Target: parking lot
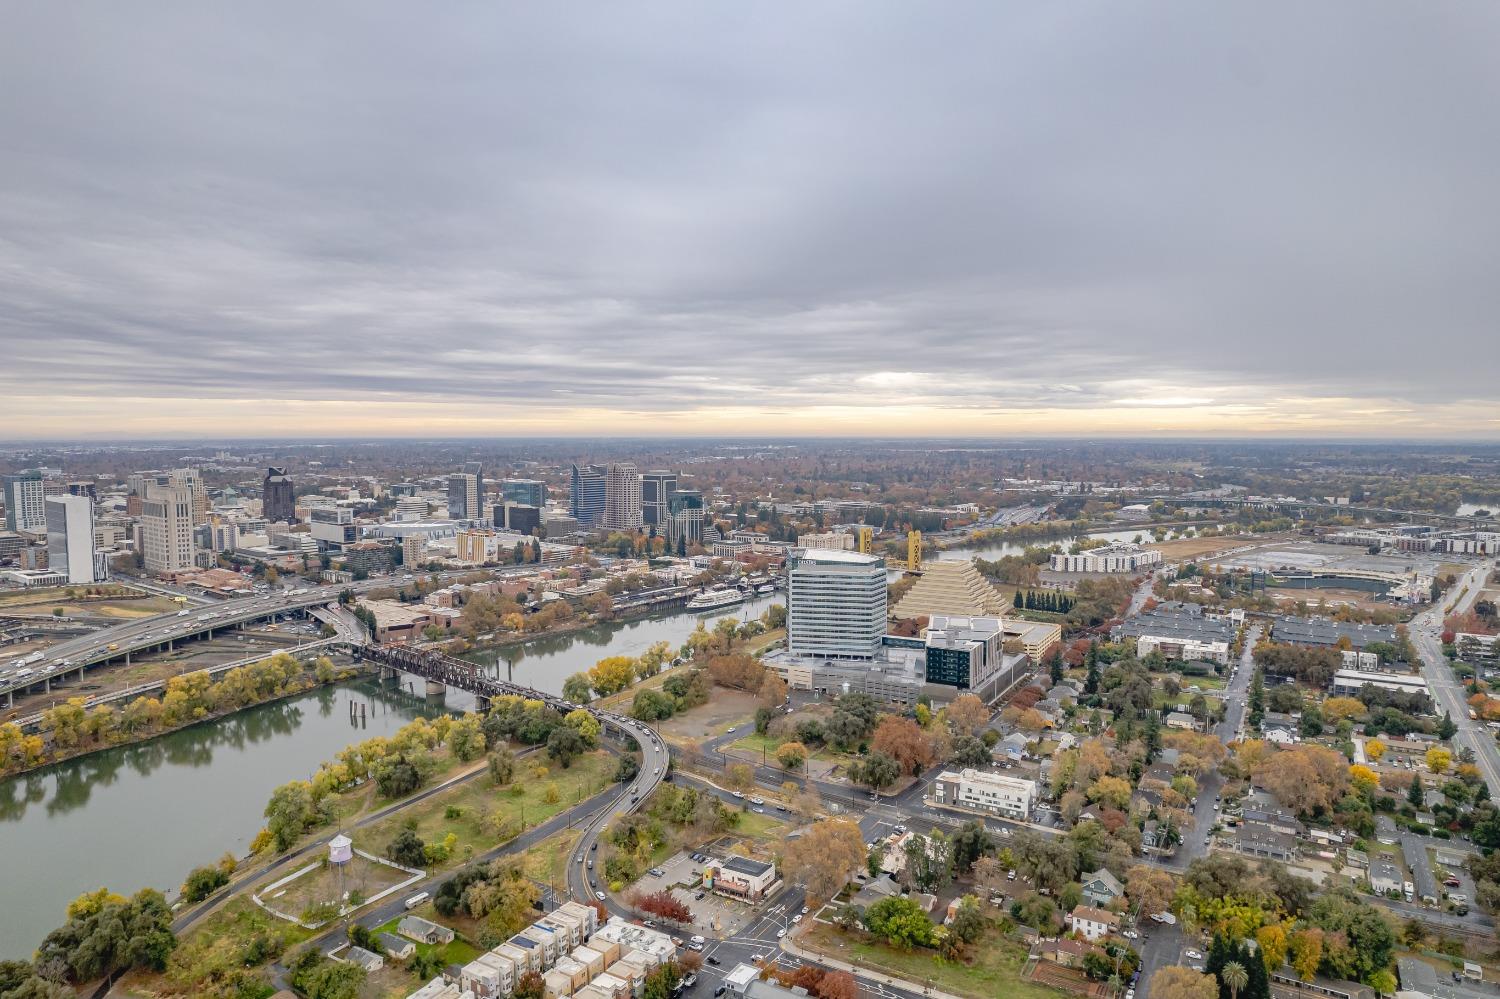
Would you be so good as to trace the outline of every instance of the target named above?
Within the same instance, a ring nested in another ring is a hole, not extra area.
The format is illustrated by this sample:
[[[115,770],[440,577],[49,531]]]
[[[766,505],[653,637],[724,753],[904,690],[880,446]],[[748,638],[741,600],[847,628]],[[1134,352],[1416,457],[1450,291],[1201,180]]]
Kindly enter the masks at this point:
[[[662,872],[660,876],[648,873],[637,883],[636,888],[645,895],[661,890],[670,890],[673,895],[688,906],[693,915],[692,932],[709,937],[728,937],[736,934],[749,922],[754,914],[752,909],[743,903],[705,892],[698,886],[703,866],[686,853],[678,853],[656,869]]]

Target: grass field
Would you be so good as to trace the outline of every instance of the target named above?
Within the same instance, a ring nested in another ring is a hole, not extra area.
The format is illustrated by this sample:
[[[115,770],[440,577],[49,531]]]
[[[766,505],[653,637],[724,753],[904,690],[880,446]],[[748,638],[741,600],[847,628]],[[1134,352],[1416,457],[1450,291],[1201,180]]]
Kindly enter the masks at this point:
[[[441,843],[451,832],[457,840],[448,860],[427,865],[433,871],[461,865],[470,856],[491,849],[522,830],[542,822],[592,794],[611,781],[616,764],[614,758],[601,750],[576,759],[570,768],[548,767],[545,776],[536,777],[531,761],[519,761],[513,785],[496,789],[487,776],[477,777],[352,833],[356,846],[379,856],[402,829],[412,825],[424,843]],[[555,790],[555,801],[548,801],[549,790]]]
[[[930,950],[899,951],[858,933],[845,933],[830,925],[818,923],[798,937],[802,945],[843,961],[882,972],[957,995],[988,999],[999,996],[1009,999],[1057,999],[1065,993],[1023,980],[1020,975],[1027,953],[1025,947],[992,931],[972,947],[968,964],[941,960]]]
[[[1212,556],[1224,551],[1244,546],[1252,540],[1244,537],[1211,537],[1207,538],[1188,538],[1149,544],[1149,546],[1162,552],[1164,560],[1196,559]]]

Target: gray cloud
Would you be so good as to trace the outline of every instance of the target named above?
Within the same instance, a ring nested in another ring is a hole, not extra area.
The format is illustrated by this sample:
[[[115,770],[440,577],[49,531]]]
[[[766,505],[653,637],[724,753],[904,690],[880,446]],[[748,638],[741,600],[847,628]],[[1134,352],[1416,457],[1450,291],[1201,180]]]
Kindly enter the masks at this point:
[[[1500,7],[1458,3],[1183,3],[502,5],[95,3],[17,7],[0,45],[0,396],[58,392],[137,397],[278,397],[291,399],[434,398],[640,410],[713,408],[730,401],[775,408],[907,398],[918,404],[984,410],[1127,407],[1151,398],[1264,406],[1274,399],[1344,398],[1415,405],[1500,402],[1493,318],[1500,313],[1500,196],[1497,187]],[[10,411],[41,431],[48,414]]]

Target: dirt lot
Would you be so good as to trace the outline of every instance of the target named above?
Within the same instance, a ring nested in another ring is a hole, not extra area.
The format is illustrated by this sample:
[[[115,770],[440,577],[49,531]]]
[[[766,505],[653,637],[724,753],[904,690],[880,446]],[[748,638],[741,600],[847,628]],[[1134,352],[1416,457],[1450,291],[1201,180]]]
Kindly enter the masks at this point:
[[[1165,560],[1194,559],[1212,555],[1235,548],[1242,547],[1254,539],[1242,537],[1212,537],[1208,538],[1190,538],[1153,543],[1148,546],[1160,550]]]
[[[757,700],[753,694],[715,687],[708,702],[661,723],[659,727],[664,737],[680,744],[696,744],[703,740],[723,734],[729,726],[750,722],[754,716]]]

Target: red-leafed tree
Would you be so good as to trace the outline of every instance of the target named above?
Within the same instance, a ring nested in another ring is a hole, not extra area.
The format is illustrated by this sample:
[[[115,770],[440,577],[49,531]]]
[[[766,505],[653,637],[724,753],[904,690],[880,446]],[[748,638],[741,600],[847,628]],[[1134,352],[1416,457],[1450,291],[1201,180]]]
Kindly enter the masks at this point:
[[[689,923],[692,918],[689,908],[669,892],[664,889],[650,894],[637,894],[632,901],[633,907],[642,912],[678,923]]]

